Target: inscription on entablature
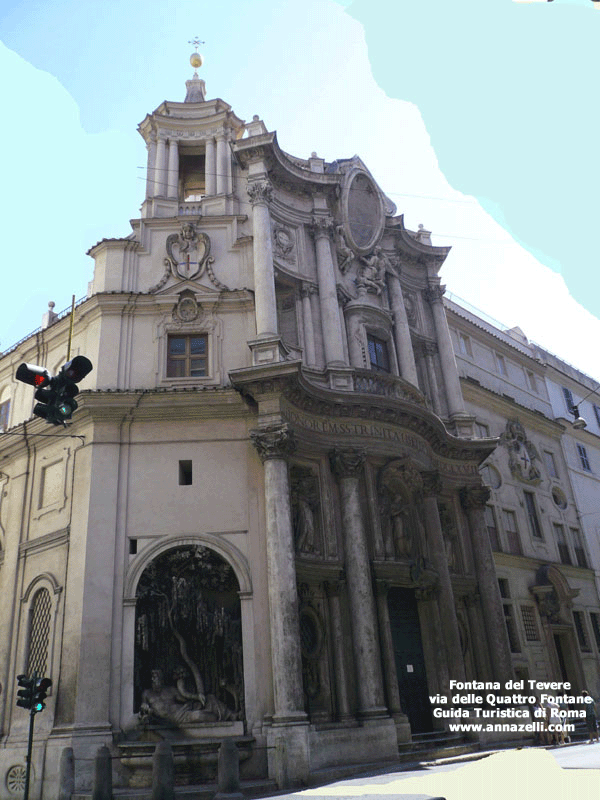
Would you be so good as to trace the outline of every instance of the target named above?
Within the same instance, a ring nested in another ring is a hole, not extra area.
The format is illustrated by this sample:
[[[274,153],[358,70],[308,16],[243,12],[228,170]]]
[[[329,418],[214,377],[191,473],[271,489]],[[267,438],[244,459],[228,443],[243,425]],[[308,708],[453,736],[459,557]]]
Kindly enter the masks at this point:
[[[451,462],[447,460],[434,458],[428,443],[408,431],[400,430],[392,426],[369,421],[361,422],[333,420],[329,418],[317,418],[309,416],[292,409],[286,409],[281,412],[285,421],[309,431],[338,436],[358,436],[383,441],[394,442],[411,450],[415,453],[425,454],[432,463],[432,469],[436,469],[447,475],[466,476],[474,476],[479,474],[475,463]]]

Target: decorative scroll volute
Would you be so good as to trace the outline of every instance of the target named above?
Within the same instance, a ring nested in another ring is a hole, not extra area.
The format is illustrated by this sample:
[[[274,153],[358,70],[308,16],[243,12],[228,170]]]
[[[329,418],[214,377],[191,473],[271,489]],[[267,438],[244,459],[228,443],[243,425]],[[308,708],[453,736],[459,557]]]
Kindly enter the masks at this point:
[[[296,443],[293,431],[287,424],[273,426],[263,429],[250,431],[250,437],[258,452],[259,456],[263,462],[269,459],[284,459],[293,454],[296,448]]]

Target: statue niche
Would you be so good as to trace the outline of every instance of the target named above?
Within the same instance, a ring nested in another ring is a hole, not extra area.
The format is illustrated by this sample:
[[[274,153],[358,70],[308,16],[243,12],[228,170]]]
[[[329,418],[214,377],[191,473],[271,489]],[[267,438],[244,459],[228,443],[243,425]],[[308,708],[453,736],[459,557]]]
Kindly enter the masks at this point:
[[[379,506],[384,536],[386,540],[392,544],[395,557],[402,560],[413,559],[419,555],[421,550],[420,543],[424,536],[420,519],[417,498],[422,482],[419,472],[410,465],[408,459],[397,459],[390,462],[381,469],[378,484]]]
[[[194,723],[227,721],[243,718],[243,683],[241,618],[238,582],[231,566],[212,550],[200,545],[173,548],[154,559],[142,573],[136,593],[136,632],[134,678],[134,707],[142,722],[180,727]]]
[[[297,553],[301,554],[318,555],[322,553],[319,494],[318,479],[310,469],[293,465],[290,471],[291,497],[294,536]]]

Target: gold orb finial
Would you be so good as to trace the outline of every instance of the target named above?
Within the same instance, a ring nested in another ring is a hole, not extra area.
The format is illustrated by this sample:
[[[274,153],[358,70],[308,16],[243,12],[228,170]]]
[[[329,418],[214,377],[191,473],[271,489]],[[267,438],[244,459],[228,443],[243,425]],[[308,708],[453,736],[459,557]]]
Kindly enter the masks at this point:
[[[187,42],[195,47],[195,52],[191,54],[190,59],[190,63],[195,71],[202,66],[203,62],[202,56],[198,52],[198,46],[205,43],[201,41],[197,36],[192,40]],[[197,77],[197,73],[195,72],[193,77]]]

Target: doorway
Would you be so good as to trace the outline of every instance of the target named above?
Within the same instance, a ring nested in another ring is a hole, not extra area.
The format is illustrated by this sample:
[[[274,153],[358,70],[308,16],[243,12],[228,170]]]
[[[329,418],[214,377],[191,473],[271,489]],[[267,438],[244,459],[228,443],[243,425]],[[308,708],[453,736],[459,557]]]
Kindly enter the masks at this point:
[[[424,733],[434,730],[430,704],[417,603],[413,590],[395,587],[389,590],[388,601],[390,623],[400,698],[403,711],[407,714],[413,733]]]

